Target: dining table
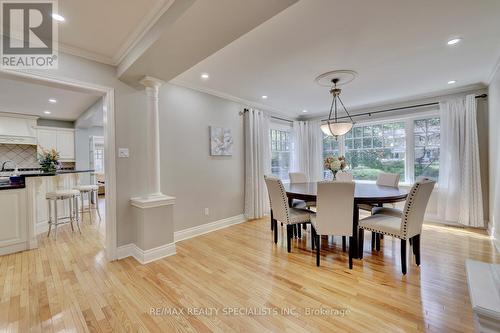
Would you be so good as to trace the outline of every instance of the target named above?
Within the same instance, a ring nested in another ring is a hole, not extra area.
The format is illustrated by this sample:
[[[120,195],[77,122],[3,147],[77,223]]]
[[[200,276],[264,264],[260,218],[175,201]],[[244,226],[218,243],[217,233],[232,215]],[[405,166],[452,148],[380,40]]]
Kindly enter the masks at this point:
[[[408,190],[394,187],[378,185],[374,183],[355,182],[354,204],[353,219],[353,236],[354,246],[348,245],[352,248],[353,258],[360,258],[360,254],[358,252],[358,234],[359,212],[359,204],[365,204],[379,206],[388,203],[395,203],[405,201],[408,194]],[[290,207],[294,199],[308,201],[316,201],[317,195],[317,182],[308,182],[304,183],[289,183],[283,184],[287,195]]]

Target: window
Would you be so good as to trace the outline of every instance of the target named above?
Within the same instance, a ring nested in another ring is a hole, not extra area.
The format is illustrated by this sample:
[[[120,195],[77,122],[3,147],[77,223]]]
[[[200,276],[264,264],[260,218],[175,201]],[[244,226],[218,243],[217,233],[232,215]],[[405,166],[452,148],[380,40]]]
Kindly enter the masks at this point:
[[[405,129],[405,122],[387,122],[385,123],[364,125],[360,126],[356,126],[345,136],[345,144],[346,158],[355,179],[362,180],[376,180],[379,173],[382,172],[399,173],[404,180],[405,175],[405,155],[406,150]]]
[[[379,121],[371,123],[362,123],[355,125],[351,131],[345,135],[336,139],[330,136],[323,135],[323,158],[330,155],[345,155],[351,172],[356,180],[376,180],[380,172],[399,173],[401,181],[412,182],[420,176],[424,176],[437,180],[439,176],[440,144],[440,119],[437,112],[430,112],[424,115],[409,116],[396,120]],[[329,171],[325,170],[324,175],[325,179],[329,179]]]
[[[270,132],[271,152],[272,156],[271,163],[271,171],[274,176],[278,177],[282,180],[289,180],[289,174],[291,154],[291,135],[290,130],[280,129],[271,129]]]
[[[437,181],[439,174],[440,140],[440,117],[433,117],[435,118],[419,119],[414,121],[414,177],[415,179],[420,176],[428,177]]]
[[[327,156],[339,156],[340,154],[340,139],[338,139],[332,136],[329,136],[323,133],[323,159],[324,161]],[[323,175],[325,179],[330,179],[331,170],[323,170]]]
[[[95,172],[99,173],[103,173],[104,171],[104,146],[100,145],[96,145],[95,147],[94,154],[94,168]]]

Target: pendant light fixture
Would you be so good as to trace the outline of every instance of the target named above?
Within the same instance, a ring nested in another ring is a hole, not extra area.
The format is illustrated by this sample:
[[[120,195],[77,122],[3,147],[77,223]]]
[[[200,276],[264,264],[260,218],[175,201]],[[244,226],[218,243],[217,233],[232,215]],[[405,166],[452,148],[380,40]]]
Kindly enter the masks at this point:
[[[345,71],[337,71],[329,72],[319,76],[316,80],[320,85],[325,85],[329,80],[330,92],[333,97],[328,118],[325,124],[321,125],[321,129],[326,135],[338,137],[347,134],[353,127],[354,123],[350,115],[340,97],[342,90],[338,86],[338,85],[347,83],[353,80],[357,72],[344,70]],[[338,113],[339,103],[348,117],[341,117],[339,120]],[[343,120],[347,118],[350,120]]]

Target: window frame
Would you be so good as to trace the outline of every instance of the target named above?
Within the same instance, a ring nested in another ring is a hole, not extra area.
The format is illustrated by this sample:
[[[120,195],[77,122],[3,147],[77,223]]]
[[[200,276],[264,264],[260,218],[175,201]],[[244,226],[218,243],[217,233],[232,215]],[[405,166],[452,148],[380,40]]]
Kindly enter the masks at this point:
[[[415,156],[414,121],[438,117],[440,118],[439,109],[435,108],[434,109],[410,115],[403,115],[380,117],[376,119],[365,118],[355,122],[354,127],[370,125],[375,125],[393,122],[404,122],[405,126],[405,161],[404,180],[399,184],[403,185],[412,184],[415,180],[414,174],[415,172],[414,164]],[[345,142],[345,135],[338,138],[339,142],[339,152],[340,156],[345,156],[346,151]],[[362,182],[373,183],[376,181],[364,180]]]
[[[288,133],[290,141],[289,158],[289,173],[292,166],[293,155],[294,149],[293,128],[291,125],[285,124],[281,122],[275,121],[270,121],[269,126],[269,149],[271,174],[275,175],[272,172],[272,154],[273,152],[271,131],[274,130],[286,132]],[[285,179],[281,179],[284,184],[290,182],[288,177]]]

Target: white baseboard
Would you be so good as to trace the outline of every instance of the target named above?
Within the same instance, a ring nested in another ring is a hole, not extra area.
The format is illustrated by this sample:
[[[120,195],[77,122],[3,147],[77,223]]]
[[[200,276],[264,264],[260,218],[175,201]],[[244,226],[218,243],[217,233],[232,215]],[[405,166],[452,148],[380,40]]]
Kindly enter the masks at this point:
[[[497,234],[496,236],[496,230],[492,223],[489,223],[488,226],[488,233],[498,253],[499,252],[500,254],[500,238]]]
[[[185,229],[178,231],[174,232],[174,242],[176,242],[184,240],[198,236],[227,227],[245,222],[247,220],[243,214],[223,219],[194,227]]]
[[[36,224],[36,228],[35,231],[36,235],[37,235],[48,232],[48,228],[49,226],[47,221],[45,222],[39,222]]]
[[[464,226],[459,224],[458,222],[445,220],[440,218],[436,215],[432,214],[426,214],[424,218],[424,222],[428,222],[446,225],[460,227],[464,227]]]
[[[145,250],[140,249],[136,244],[132,243],[121,246],[117,248],[117,259],[121,259],[132,256],[141,264],[146,264],[165,257],[176,254],[175,242],[191,238],[217,230],[247,221],[243,214],[239,215],[224,219],[187,229],[182,230],[174,233],[174,243],[167,244],[153,249]]]
[[[22,243],[15,244],[3,247],[0,248],[0,256],[18,252],[23,251],[29,249],[29,248],[26,242],[22,242]]]
[[[469,227],[461,224],[456,221],[445,220],[438,217],[437,215],[433,214],[426,214],[424,218],[424,222],[430,222],[440,224],[457,227],[465,228]],[[489,226],[489,222],[486,220],[484,220],[484,224],[485,226]],[[470,228],[486,229],[486,227],[472,227]]]
[[[176,250],[175,243],[166,244],[152,249],[147,250],[143,250],[133,243],[124,245],[117,248],[117,259],[121,259],[132,256],[141,264],[146,264],[160,259],[169,256],[176,254]]]

